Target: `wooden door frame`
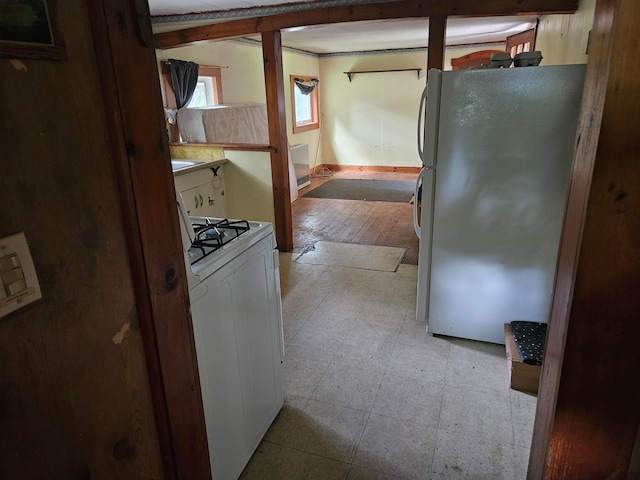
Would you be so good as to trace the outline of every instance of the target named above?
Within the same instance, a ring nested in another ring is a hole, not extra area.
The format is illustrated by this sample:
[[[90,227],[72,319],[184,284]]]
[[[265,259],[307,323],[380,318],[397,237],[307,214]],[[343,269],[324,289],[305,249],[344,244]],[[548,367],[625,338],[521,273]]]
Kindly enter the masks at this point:
[[[388,19],[428,17],[430,22],[427,67],[442,69],[444,64],[445,32],[447,17],[453,15],[464,16],[560,13],[574,13],[578,7],[577,0],[532,0],[527,2],[504,0],[489,3],[472,0],[451,0],[447,2],[417,2],[413,0],[397,0],[389,2],[316,8],[301,11],[236,20],[156,34],[154,40],[157,48],[162,49],[184,46],[194,42],[221,40],[265,33],[272,34],[286,28],[333,23]],[[289,196],[284,194],[289,191],[289,180],[280,173],[288,171],[287,153],[282,150],[283,145],[279,140],[279,135],[270,135],[270,141],[277,139],[279,144],[270,144],[272,174],[274,199],[275,231],[278,244],[282,251],[291,251],[293,247],[293,228],[291,222],[291,208]],[[269,114],[269,123],[280,121],[274,113],[279,105],[269,106],[270,93],[267,93],[267,107]]]
[[[165,475],[167,479],[211,478],[197,363],[189,307],[189,300],[166,133],[148,7],[145,0],[88,1],[97,59],[104,93],[105,107],[111,130],[112,151],[119,184],[125,226],[138,307],[138,315],[144,343]],[[568,13],[575,12],[578,2],[562,2]],[[392,2],[395,8],[415,2]],[[349,10],[361,11],[359,6],[350,6]],[[438,11],[445,20],[448,13]],[[467,6],[475,2],[457,2]],[[517,4],[504,0],[503,5]]]
[[[152,399],[165,479],[211,479],[209,456],[190,309],[188,289],[167,135],[147,0],[91,0],[87,1],[110,136],[113,160],[120,193],[120,198],[136,299],[138,321],[144,345]]]
[[[576,141],[576,150],[562,235],[533,435],[528,475],[528,480],[549,479],[597,478],[621,479],[637,477],[640,463],[640,384],[635,376],[640,367],[640,350],[636,347],[640,331],[637,286],[640,282],[638,237],[640,233],[638,194],[640,190],[637,161],[640,148],[635,130],[640,118],[637,92],[639,87],[640,69],[636,62],[630,61],[640,42],[636,27],[640,17],[635,0],[597,0],[582,105]]]

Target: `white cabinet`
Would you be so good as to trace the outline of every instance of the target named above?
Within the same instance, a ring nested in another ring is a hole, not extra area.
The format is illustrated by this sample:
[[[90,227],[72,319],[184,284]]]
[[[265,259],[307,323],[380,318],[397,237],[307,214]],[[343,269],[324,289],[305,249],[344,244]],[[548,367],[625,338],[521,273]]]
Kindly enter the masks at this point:
[[[215,165],[203,167],[194,170],[186,171],[179,171],[174,174],[174,182],[177,191],[181,193],[184,203],[190,216],[205,216],[219,218],[227,218],[227,209],[223,165]]]
[[[279,269],[273,236],[269,235],[256,243],[203,281],[190,291],[195,339],[213,478],[217,480],[237,479],[283,404],[282,341],[282,320],[279,287]]]

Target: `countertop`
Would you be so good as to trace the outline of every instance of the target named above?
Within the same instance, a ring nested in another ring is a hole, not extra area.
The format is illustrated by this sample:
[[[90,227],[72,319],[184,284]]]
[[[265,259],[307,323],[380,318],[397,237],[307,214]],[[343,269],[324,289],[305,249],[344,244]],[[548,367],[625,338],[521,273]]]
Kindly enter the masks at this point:
[[[223,165],[229,161],[225,158],[219,159],[171,159],[173,175],[176,176],[181,175],[202,169]]]

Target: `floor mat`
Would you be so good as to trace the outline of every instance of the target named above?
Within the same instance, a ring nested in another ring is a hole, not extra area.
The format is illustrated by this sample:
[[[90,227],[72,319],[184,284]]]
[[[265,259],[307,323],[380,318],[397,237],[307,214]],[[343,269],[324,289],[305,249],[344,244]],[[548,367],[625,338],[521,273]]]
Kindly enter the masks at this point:
[[[410,181],[385,180],[369,179],[331,179],[302,196],[309,198],[324,198],[354,200],[378,201],[395,202],[409,202],[414,194],[415,187],[415,183]]]
[[[402,260],[406,252],[406,248],[339,243],[320,241],[314,245],[314,250],[308,251],[297,257],[294,261],[300,263],[333,266],[338,266],[379,271],[395,272]]]

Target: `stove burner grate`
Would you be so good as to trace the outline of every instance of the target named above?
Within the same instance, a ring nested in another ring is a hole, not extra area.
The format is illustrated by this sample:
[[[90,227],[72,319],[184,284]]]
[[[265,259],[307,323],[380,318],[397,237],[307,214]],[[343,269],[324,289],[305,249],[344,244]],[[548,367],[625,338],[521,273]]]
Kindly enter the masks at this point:
[[[206,218],[206,223],[193,223],[192,226],[195,234],[195,238],[190,249],[195,249],[198,253],[193,257],[197,257],[190,263],[193,265],[204,258],[235,239],[250,229],[249,222],[245,220],[231,220],[225,219],[212,221]]]

